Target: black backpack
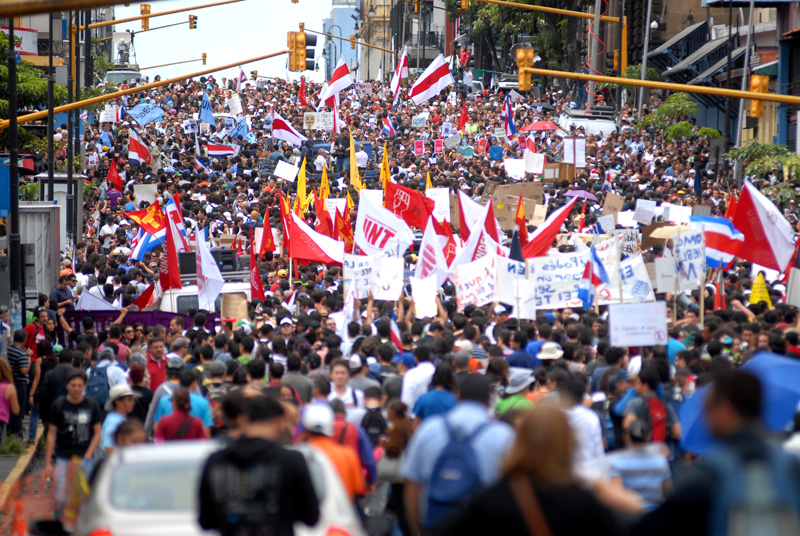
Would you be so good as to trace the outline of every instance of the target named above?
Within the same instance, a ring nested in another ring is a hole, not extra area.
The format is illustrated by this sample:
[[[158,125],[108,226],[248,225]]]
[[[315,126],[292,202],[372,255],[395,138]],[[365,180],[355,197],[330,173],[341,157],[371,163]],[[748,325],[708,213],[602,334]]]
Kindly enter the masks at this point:
[[[380,441],[380,437],[385,433],[388,427],[385,419],[380,408],[368,408],[362,420],[361,425],[367,433],[373,448],[378,446]]]

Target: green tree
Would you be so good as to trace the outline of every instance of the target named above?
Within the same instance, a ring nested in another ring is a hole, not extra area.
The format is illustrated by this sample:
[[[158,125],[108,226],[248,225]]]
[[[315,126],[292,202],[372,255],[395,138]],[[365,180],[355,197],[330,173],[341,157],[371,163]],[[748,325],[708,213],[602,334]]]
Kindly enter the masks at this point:
[[[697,104],[693,101],[688,93],[677,92],[670,95],[664,102],[655,112],[642,117],[638,122],[638,126],[648,128],[666,129],[669,126],[686,120],[697,113],[698,108]]]
[[[17,102],[19,107],[38,108],[47,105],[47,93],[48,83],[44,73],[28,62],[23,61],[17,64]],[[0,32],[0,117],[9,118],[8,101],[9,87],[8,56],[9,44],[7,35]],[[54,93],[56,105],[64,104],[67,99],[67,88],[56,83]]]

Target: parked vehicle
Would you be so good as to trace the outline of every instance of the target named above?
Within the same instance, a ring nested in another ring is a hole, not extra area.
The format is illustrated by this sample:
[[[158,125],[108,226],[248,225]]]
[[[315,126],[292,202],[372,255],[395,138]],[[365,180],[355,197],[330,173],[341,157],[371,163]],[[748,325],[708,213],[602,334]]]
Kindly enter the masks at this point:
[[[181,441],[169,443],[128,447],[114,450],[100,467],[93,483],[90,496],[83,504],[73,534],[79,536],[150,536],[157,535],[184,536],[209,536],[200,526],[197,517],[199,480],[206,460],[221,445],[213,441]],[[364,531],[355,508],[351,503],[334,467],[324,455],[306,446],[291,447],[304,455],[320,502],[320,520],[313,528],[299,523],[294,529],[297,536],[325,536],[335,529],[335,534],[343,536],[363,536]]]
[[[575,110],[563,108],[556,121],[557,124],[567,132],[572,132],[572,128],[576,130],[583,126],[585,135],[593,134],[591,135],[607,136],[612,132],[617,131],[613,108],[609,107],[599,107],[589,110]]]

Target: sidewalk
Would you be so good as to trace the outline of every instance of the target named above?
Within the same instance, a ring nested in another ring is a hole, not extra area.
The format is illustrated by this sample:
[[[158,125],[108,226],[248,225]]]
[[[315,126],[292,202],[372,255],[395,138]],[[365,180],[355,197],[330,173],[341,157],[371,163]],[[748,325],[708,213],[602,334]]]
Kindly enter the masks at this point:
[[[41,437],[43,430],[40,424],[37,430],[36,440],[33,445],[26,448],[25,452],[18,456],[0,454],[0,479],[2,479],[0,486],[0,510],[5,510],[5,506],[10,493],[12,491],[19,480],[25,473],[35,454],[37,445]],[[27,438],[27,429],[28,417],[26,416],[23,424],[26,431],[25,435]]]

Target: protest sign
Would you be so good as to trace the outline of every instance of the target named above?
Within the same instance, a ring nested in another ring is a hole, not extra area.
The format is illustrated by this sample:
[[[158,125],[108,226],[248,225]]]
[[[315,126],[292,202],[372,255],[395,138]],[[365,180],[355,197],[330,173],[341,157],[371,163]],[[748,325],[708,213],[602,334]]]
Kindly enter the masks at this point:
[[[277,177],[284,179],[293,183],[299,171],[298,167],[288,163],[287,161],[280,160],[276,166],[274,173]]]
[[[656,245],[665,245],[665,240],[654,237],[652,233],[661,228],[670,226],[670,224],[665,222],[653,222],[642,229],[642,239],[641,246],[643,250],[649,249]]]
[[[582,137],[579,137],[574,140],[575,155],[574,162],[575,167],[580,168],[586,168],[586,139]]]
[[[501,127],[497,127],[499,128],[495,128],[493,132],[493,136],[498,139],[498,141],[504,140],[506,136],[505,131],[505,129]]]
[[[472,159],[474,156],[474,151],[473,147],[469,147],[459,146],[456,148],[456,152],[460,154],[466,159]]]
[[[116,117],[118,107],[114,106],[106,106],[100,113],[99,122],[103,123],[106,122],[114,123],[118,121]]]
[[[336,209],[340,214],[344,215],[346,208],[346,204],[347,200],[344,198],[329,198],[325,200],[326,207],[331,217],[331,221],[335,222]]]
[[[369,201],[375,206],[382,207],[383,205],[383,190],[367,189],[362,189],[359,193],[359,197],[365,197]]]
[[[523,159],[505,159],[503,163],[505,171],[510,178],[520,180],[524,179],[526,171],[525,162]]]
[[[597,218],[597,222],[602,228],[604,233],[608,234],[615,229],[615,222],[613,214],[609,215],[601,216]]]
[[[674,257],[659,257],[654,260],[656,276],[655,279],[655,285],[657,290],[662,293],[667,292],[674,293],[678,290],[676,286],[676,266]]]
[[[693,290],[699,287],[705,271],[705,248],[704,233],[702,229],[691,229],[677,232],[673,237],[674,250],[679,290]]]
[[[507,197],[511,197],[518,198],[521,193],[524,200],[528,199],[537,204],[544,204],[544,195],[543,184],[540,182],[526,182],[522,183],[514,183],[506,185],[497,185],[495,190],[488,194],[505,202]]]
[[[602,215],[615,215],[615,223],[617,220],[616,214],[620,212],[624,205],[624,198],[616,193],[611,192],[606,195],[605,200],[603,206]]]
[[[189,135],[190,134],[194,134],[198,132],[198,123],[196,119],[185,119],[182,124],[185,134]]]
[[[273,160],[269,158],[261,158],[258,162],[258,173],[260,177],[265,178],[274,173],[278,163],[278,160]]]
[[[439,139],[435,139],[437,140],[434,140],[434,153],[437,154],[442,154],[444,151],[444,144],[443,140]]]
[[[374,258],[369,256],[355,255],[351,255],[345,254],[343,265],[343,288],[345,295],[349,291],[354,291],[356,299],[363,299],[368,297]]]
[[[444,144],[445,148],[449,150],[460,145],[462,139],[461,135],[456,133],[444,140]]]
[[[544,154],[536,153],[529,151],[525,151],[523,158],[526,172],[536,174],[543,174],[545,163],[545,158]]]
[[[637,222],[643,225],[649,225],[655,217],[654,213],[647,208],[637,206],[637,207],[634,213],[633,219]]]
[[[453,130],[453,126],[452,122],[443,122],[440,131],[442,138],[446,138],[450,136],[451,136]]]
[[[567,164],[575,164],[575,137],[567,137],[563,139],[563,154],[562,163]]]
[[[228,106],[232,116],[236,117],[243,113],[243,109],[241,103],[240,97],[235,94],[228,98],[227,101]]]
[[[620,230],[614,230],[609,233],[613,236],[621,237],[621,254],[626,255],[632,255],[637,249],[639,245],[638,234],[638,229],[624,229]]]
[[[537,257],[528,259],[528,279],[535,283],[535,309],[551,309],[567,307],[580,307],[583,302],[579,295],[582,279],[586,264],[589,260],[591,253],[588,248],[579,253],[550,253],[545,257]]]
[[[436,275],[432,275],[426,278],[409,277],[409,281],[411,288],[411,293],[414,300],[414,305],[417,318],[435,317],[438,311],[436,300],[438,284]]]
[[[503,257],[498,257],[496,261],[497,276],[496,281],[496,301],[511,305],[515,304],[516,297],[513,284],[514,280],[527,277],[526,262],[518,261]]]
[[[620,262],[619,276],[622,280],[623,302],[640,302],[655,301],[655,296],[645,263],[641,254],[637,253]],[[619,287],[619,278],[614,278],[609,274],[610,279],[617,281],[608,285],[602,284],[597,290],[598,301],[599,305],[603,305],[620,302]]]
[[[136,206],[138,207],[140,202],[145,201],[150,204],[155,202],[157,195],[157,184],[136,184],[132,186],[135,197]]]
[[[512,303],[513,307],[511,317],[521,319],[536,320],[536,298],[535,294],[536,284],[532,281],[525,279],[512,279],[512,283],[515,299]]]
[[[229,132],[230,132],[234,129],[236,125],[236,121],[234,117],[226,117],[225,120],[224,128]]]
[[[456,266],[454,276],[458,308],[462,309],[466,306],[472,304],[478,306],[482,306],[495,300],[496,262],[497,257],[493,255],[487,255],[470,263]]]
[[[422,155],[424,152],[424,141],[418,140],[417,139],[414,143],[414,154],[418,156]]]
[[[333,130],[333,112],[304,112],[303,124],[307,130]]]
[[[412,117],[411,124],[411,128],[424,128],[426,124],[428,119],[429,113],[426,112]]]
[[[529,221],[530,225],[537,227],[541,226],[545,222],[547,214],[547,205],[535,205],[534,208],[532,217]],[[527,214],[527,208],[526,211]]]
[[[669,205],[664,211],[664,220],[670,222],[681,224],[689,224],[692,213],[692,207],[688,206]]]
[[[404,261],[402,257],[376,257],[373,261],[373,268],[370,278],[370,289],[375,300],[397,301],[403,288],[403,277]]]
[[[477,148],[478,152],[484,153],[488,150],[489,144],[488,140],[484,139],[479,139],[478,142]]]
[[[248,318],[248,301],[245,294],[238,292],[227,292],[221,294],[220,314],[222,318],[227,318],[244,319]]]
[[[428,188],[425,192],[426,197],[433,200],[435,204],[433,215],[439,221],[450,221],[451,212],[450,209],[450,203],[449,188]]]
[[[702,216],[711,216],[711,207],[708,205],[694,205],[692,208],[692,214]]]
[[[609,342],[611,346],[619,347],[634,346],[638,347],[649,346],[666,345],[668,341],[666,305],[666,301],[657,301],[648,303],[633,303],[613,304],[609,305]]]

